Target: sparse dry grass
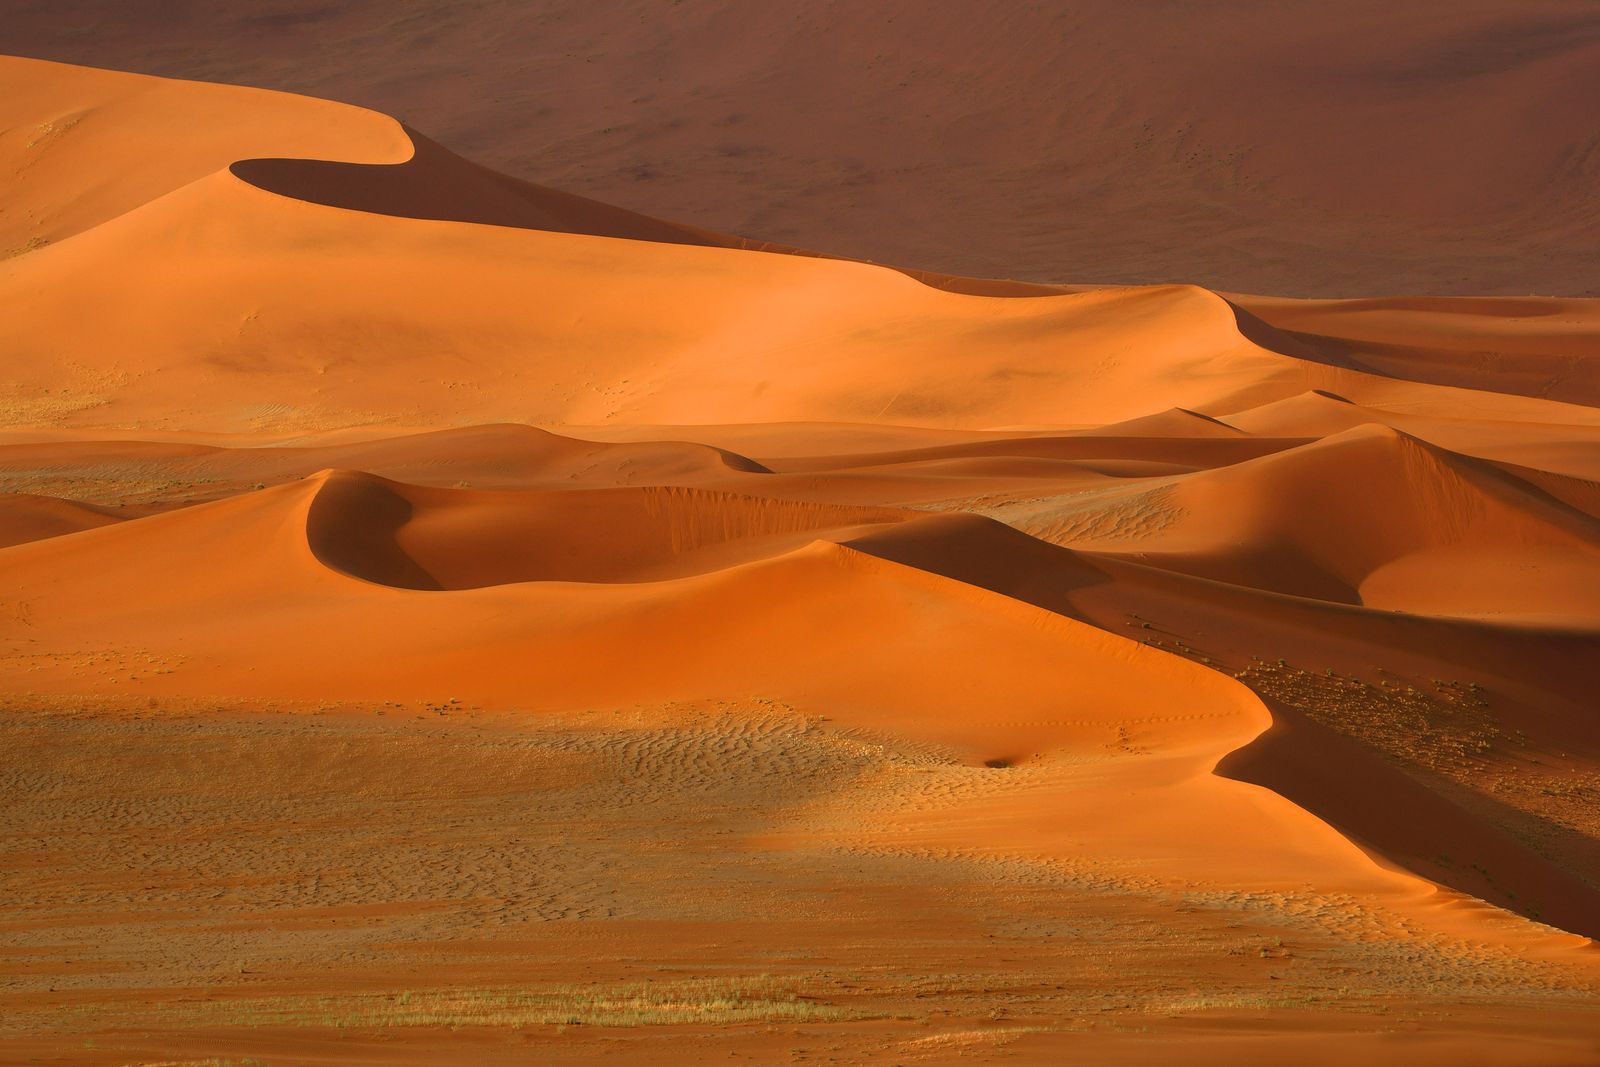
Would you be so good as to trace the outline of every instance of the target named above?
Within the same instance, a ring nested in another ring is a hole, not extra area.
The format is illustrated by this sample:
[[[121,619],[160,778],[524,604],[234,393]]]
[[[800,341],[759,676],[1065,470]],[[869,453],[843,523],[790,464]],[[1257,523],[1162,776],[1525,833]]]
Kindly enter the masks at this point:
[[[1255,690],[1299,710],[1313,720],[1360,741],[1392,759],[1452,776],[1482,768],[1485,758],[1507,737],[1480,687],[1454,680],[1434,679],[1427,690],[1399,680],[1383,680],[1377,685],[1329,671],[1314,673],[1286,663],[1257,660],[1234,676]]]
[[[424,703],[338,716],[220,713],[215,706],[163,706],[133,718],[80,709],[12,716],[5,739],[24,757],[9,786],[9,810],[40,830],[42,844],[23,843],[9,888],[49,925],[17,938],[27,962],[56,959],[69,942],[76,970],[21,977],[37,1000],[0,1024],[0,1031],[94,1035],[104,1042],[120,1031],[488,1029],[816,1024],[876,1018],[960,1022],[957,1036],[906,1050],[908,1057],[990,1052],[1037,1028],[1136,1026],[1193,1013],[1290,1009],[1326,1012],[1438,1011],[1441,1003],[1570,1005],[1594,994],[1563,969],[1404,928],[1396,916],[1359,899],[1167,884],[1143,871],[1080,857],[1016,857],[889,833],[860,840],[861,824],[891,826],[893,812],[955,810],[976,799],[1014,792],[1070,766],[1030,761],[1001,773],[874,737],[840,734],[778,702],[760,697],[736,707],[597,709],[557,721],[496,721],[435,699],[453,714],[411,722]],[[592,946],[563,950],[571,964],[463,988],[376,992],[298,985],[283,960],[339,965],[369,944],[470,944],[561,929],[596,934],[611,920],[664,916],[729,923],[810,922],[758,954],[718,951],[722,978],[659,966],[649,982],[633,941],[604,940],[603,971],[579,986]],[[818,837],[792,854],[752,846],[750,833],[774,826]],[[950,923],[946,941],[914,942],[893,927],[901,910],[915,923]],[[145,963],[134,973],[115,966],[136,951]],[[163,990],[147,1001],[123,991]]]
[[[693,1024],[721,1025],[745,1023],[820,1022],[870,1018],[869,1014],[822,1002],[807,992],[807,982],[801,978],[761,975],[605,985],[568,986],[534,990],[496,989],[425,990],[384,993],[240,998],[167,1005],[155,1011],[165,1025],[199,1026],[351,1029],[564,1026],[634,1027]]]

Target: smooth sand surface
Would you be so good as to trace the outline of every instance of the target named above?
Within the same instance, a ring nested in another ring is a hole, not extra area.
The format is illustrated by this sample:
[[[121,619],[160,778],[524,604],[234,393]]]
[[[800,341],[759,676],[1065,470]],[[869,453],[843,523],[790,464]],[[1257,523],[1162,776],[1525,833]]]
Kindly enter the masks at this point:
[[[355,103],[396,115],[491,169],[649,214],[763,240],[959,274],[1077,283],[1193,282],[1231,290],[1313,296],[1498,293],[1595,296],[1597,134],[1592,101],[1600,95],[1600,15],[1588,0],[1251,1],[1217,4],[1012,1],[1000,8],[957,0],[632,0],[622,9],[575,0],[346,0],[338,5],[279,0],[187,6],[179,17],[153,0],[11,0],[1,47],[8,52],[146,73],[268,87]]]
[[[298,96],[0,59],[0,227],[13,252],[0,262],[0,731],[0,1059],[41,1063],[852,1062],[1579,1064],[1600,1061],[1600,743],[1594,698],[1600,627],[1600,307],[1585,299],[1309,301],[1168,285],[1031,292],[771,249],[507,179],[464,161],[382,114]]]

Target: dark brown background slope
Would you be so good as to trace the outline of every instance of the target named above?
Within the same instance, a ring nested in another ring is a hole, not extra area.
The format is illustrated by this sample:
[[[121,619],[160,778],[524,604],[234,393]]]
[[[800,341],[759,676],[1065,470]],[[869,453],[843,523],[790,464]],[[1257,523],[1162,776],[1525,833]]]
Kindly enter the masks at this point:
[[[394,114],[467,156],[519,177],[701,226],[848,255],[965,274],[1083,282],[1192,281],[1222,289],[1306,295],[1429,293],[1600,294],[1600,5],[1589,0],[1243,0],[1217,5],[1162,0],[984,4],[951,0],[454,0],[267,0],[213,4],[187,0],[10,0],[0,43],[5,52],[153,73],[252,84],[351,101]]]

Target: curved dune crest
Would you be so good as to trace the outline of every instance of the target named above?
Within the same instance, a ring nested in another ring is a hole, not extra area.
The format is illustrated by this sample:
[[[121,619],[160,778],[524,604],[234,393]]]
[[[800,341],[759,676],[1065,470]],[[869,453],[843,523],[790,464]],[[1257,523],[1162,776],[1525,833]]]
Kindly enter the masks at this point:
[[[50,1010],[160,981],[185,1012],[246,959],[253,989],[336,972],[368,1002],[400,1010],[368,966],[469,990],[480,976],[625,976],[658,959],[713,959],[728,972],[871,973],[887,995],[838,985],[830,1036],[875,1035],[869,1058],[908,1062],[1135,1025],[1321,1027],[1349,1008],[1386,1033],[1400,1004],[1439,1033],[1466,1002],[1503,1021],[1600,1005],[1600,927],[1600,749],[1592,712],[1600,597],[1600,409],[1588,405],[1599,316],[1581,300],[1292,301],[1224,295],[1196,285],[1032,287],[929,276],[729,238],[494,175],[378,114],[339,105],[0,59],[0,179],[0,233],[23,239],[0,271],[0,607],[0,736],[55,769],[0,777],[0,800],[23,821],[0,880],[40,921],[19,981]],[[93,928],[122,947],[156,924],[173,974],[60,958]],[[709,1026],[728,1054],[788,1048],[788,1028],[712,1021],[675,1024],[673,1042]],[[985,1043],[905,1040],[927,994]],[[238,779],[266,789],[216,841],[205,813]],[[126,816],[144,796],[167,841],[129,861]],[[104,838],[115,873],[78,867],[63,850]],[[833,1011],[832,999],[795,994],[783,1011]],[[1047,1016],[998,1016],[995,998]],[[212,879],[198,848],[227,860]]]
[[[1248,690],[1203,668],[1063,618],[1076,591],[1108,580],[1096,565],[977,517],[935,516],[904,523],[902,513],[780,505],[695,490],[628,490],[556,495],[424,489],[331,471],[296,484],[0,552],[0,573],[27,609],[31,640],[89,642],[135,627],[153,656],[182,652],[185,669],[141,682],[141,691],[289,698],[324,692],[369,701],[444,687],[478,700],[626,702],[719,690],[773,692],[861,726],[956,746],[974,758],[1047,759],[1057,751],[1098,751],[1109,739],[1131,735],[1153,760],[1127,766],[1126,788],[1151,791],[1152,813],[1183,805],[1193,819],[1106,809],[1097,792],[1060,794],[1056,830],[1031,832],[1041,849],[1098,826],[1110,855],[1163,855],[1181,868],[1266,885],[1310,875],[1352,886],[1402,886],[1310,816],[1275,798],[1268,802],[1213,785],[1209,769],[1271,721]],[[619,528],[629,514],[658,522],[656,529],[630,528],[596,559],[605,571],[574,574],[573,538]],[[1214,825],[1266,817],[1252,845],[1192,851]],[[726,552],[695,568],[693,545],[742,534],[758,554]],[[560,543],[542,542],[515,514],[523,509]],[[79,687],[82,678],[45,673],[33,685]],[[879,650],[868,665],[845,653],[866,640]],[[236,619],[226,630],[195,625],[222,613]],[[626,571],[630,555],[653,582],[616,585],[642,573]],[[650,571],[652,550],[682,577]],[[366,580],[352,583],[324,569],[329,565]],[[246,573],[228,566],[241,557],[257,561]]]
[[[1561,408],[1548,401],[1410,387],[1358,370],[1359,363],[1302,347],[1217,295],[1192,286],[1094,290],[1022,300],[939,292],[886,269],[845,261],[757,254],[744,250],[383,215],[286,198],[214,168],[219,145],[183,164],[189,169],[130,184],[112,217],[62,243],[14,257],[0,271],[1,342],[35,357],[36,372],[18,381],[3,416],[10,426],[62,425],[239,430],[312,430],[378,420],[407,424],[495,420],[565,424],[717,422],[734,406],[750,421],[892,422],[965,428],[1105,424],[1172,406],[1222,416],[1317,388],[1359,400],[1444,411],[1466,403],[1513,418],[1559,419]],[[372,132],[379,167],[333,163],[332,200],[406,213],[432,204],[435,169],[467,174],[486,215],[582,230],[470,165],[427,156],[410,165],[411,141],[393,121],[350,108],[329,116]],[[183,379],[216,399],[205,411],[175,409],[153,375]],[[542,375],[540,362],[558,359],[576,374]],[[74,128],[88,153],[115,151]],[[441,388],[419,393],[417,383],[442,377]],[[314,273],[316,292],[289,283]],[[45,68],[70,83],[71,68]]]
[[[1084,550],[1134,553],[1142,561],[1224,581],[1324,600],[1430,613],[1481,614],[1587,622],[1600,587],[1600,529],[1592,517],[1490,464],[1446,452],[1385,426],[1368,424],[1308,444],[1165,483],[1142,496],[1155,528],[1119,522],[1049,528],[1048,510],[1029,517],[1031,528]]]
[[[385,115],[331,102],[233,86],[189,83],[0,55],[0,84],[9,95],[4,115],[22,135],[0,142],[0,164],[10,158],[18,173],[8,185],[13,207],[9,225],[0,220],[0,258],[28,252],[71,237],[223,169],[252,185],[287,198],[367,213],[639,240],[809,256],[821,254],[663,220],[551,188],[513,179],[462,158]],[[906,267],[903,273],[938,289],[994,296],[1048,295],[1055,287],[956,276]],[[142,150],[149,141],[164,145],[160,153]],[[115,172],[112,183],[94,176]]]
[[[673,244],[725,248],[828,259],[842,258],[770,242],[721,234],[690,225],[658,219],[590,199],[506,177],[458,157],[408,127],[405,131],[414,151],[404,162],[352,163],[300,158],[256,158],[239,160],[228,168],[237,177],[269,192],[310,203],[403,218],[459,222]],[[973,295],[1018,297],[1060,294],[1058,287],[994,279],[971,279],[908,267],[891,268],[935,289]]]
[[[1396,298],[1349,300],[1292,300],[1253,296],[1235,298],[1286,337],[1312,351],[1320,351],[1347,364],[1398,378],[1591,405],[1600,403],[1600,303],[1594,300],[1535,298]]]
[[[904,515],[892,510],[797,504],[682,488],[653,488],[542,493],[421,488],[350,472],[328,472],[315,477],[318,487],[307,514],[307,539],[317,558],[351,575],[383,584],[415,589],[461,589],[535,581],[598,583],[652,581],[725,568],[753,559],[783,553],[829,533],[901,521]]]
[[[329,474],[295,485],[129,523],[88,536],[0,551],[0,571],[28,604],[47,641],[89,639],[112,628],[138,624],[153,655],[183,650],[185,669],[152,679],[153,691],[175,694],[191,691],[272,697],[331,691],[381,700],[404,690],[449,688],[473,699],[532,699],[555,708],[570,700],[626,701],[641,696],[757,690],[819,708],[848,724],[955,746],[973,758],[1034,756],[1101,746],[1120,729],[1134,731],[1155,757],[1122,770],[1127,786],[1186,801],[1184,819],[1125,811],[1103,830],[1118,850],[1155,850],[1180,869],[1229,870],[1265,885],[1288,884],[1318,870],[1352,886],[1395,889],[1415,884],[1386,874],[1312,817],[1289,804],[1210,777],[1209,769],[1223,753],[1256,735],[1269,719],[1245,688],[1204,669],[993,592],[823,541],[678,581],[592,587],[539,582],[421,594],[370,584],[320,581],[308,565],[355,516],[337,513],[358,504],[360,521],[385,522],[384,508],[418,493],[359,476]],[[1064,823],[1038,838],[1043,848],[1109,817],[1093,793],[1079,795],[1062,793]],[[1239,819],[1260,820],[1260,833],[1232,850],[1194,849],[1196,828]],[[242,602],[254,608],[226,630],[197,631],[189,620],[234,612]],[[254,579],[217,573],[220,561],[245,552],[258,561]],[[366,543],[366,566],[397,567]],[[865,642],[878,649],[870,662],[844,652]],[[285,522],[307,522],[298,536]]]
[[[0,139],[0,165],[6,165],[7,212],[0,216],[0,259],[69,239],[250,156],[283,152],[333,160],[397,163],[410,156],[410,144],[398,122],[375,112],[322,100],[242,87],[164,79],[0,55],[0,113],[8,134]]]
[[[407,118],[457,150],[502,171],[658,215],[850,254],[968,274],[1011,274],[1051,281],[1199,281],[1232,289],[1292,293],[1593,292],[1593,125],[1582,103],[1598,95],[1600,37],[1592,4],[1570,2],[1253,5],[1221,11],[1187,5],[1016,5],[1001,17],[966,4],[880,0],[869,6],[723,0],[642,4],[626,19],[568,0],[536,6],[476,0],[409,19],[377,0],[318,7],[283,0],[155,21],[123,3],[80,0],[70,18],[42,0],[20,0],[8,24],[8,48],[75,62],[261,85],[364,103]]]
[[[365,433],[353,442],[321,444],[254,444],[232,441],[228,445],[149,441],[46,440],[0,445],[0,482],[18,489],[91,499],[139,497],[145,507],[172,507],[293,481],[325,469],[346,468],[423,486],[467,488],[532,489],[705,484],[771,473],[763,465],[727,450],[686,441],[652,441],[610,444],[578,440],[529,426],[502,424],[373,437]]]
[[[691,245],[734,245],[736,240],[688,226],[659,220],[580,197],[510,179],[464,160],[410,129],[403,128],[413,150],[405,160],[359,163],[306,158],[248,158],[230,163],[231,174],[252,185],[284,197],[354,211],[414,219],[458,222]]]
[[[93,506],[74,501],[45,496],[8,492],[0,495],[0,548],[117,523],[120,517]]]

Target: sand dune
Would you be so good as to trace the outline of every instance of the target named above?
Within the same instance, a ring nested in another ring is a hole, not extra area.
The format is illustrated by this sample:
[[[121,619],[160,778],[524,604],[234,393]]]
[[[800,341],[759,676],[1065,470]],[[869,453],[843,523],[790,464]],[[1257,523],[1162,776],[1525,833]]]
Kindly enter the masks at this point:
[[[7,491],[0,499],[0,546],[23,543],[110,524],[117,521],[115,516],[93,506],[70,500]]]
[[[8,19],[7,50],[59,60],[310,93],[391,112],[492,169],[654,215],[757,238],[961,274],[1078,282],[1195,282],[1234,290],[1320,295],[1594,293],[1593,99],[1600,37],[1592,6],[1581,2],[1246,5],[1223,12],[1179,5],[1015,4],[1002,15],[950,1],[879,0],[869,6],[783,1],[754,6],[725,0],[634,4],[624,18],[569,0],[530,5],[484,0],[452,5],[365,2],[319,7],[279,0],[156,19],[123,2],[22,0]]]
[[[560,1049],[579,1063],[606,1056],[943,1062],[992,1055],[1164,1062],[1201,1048],[1271,1063],[1354,1046],[1379,1062],[1430,1063],[1470,1038],[1486,1062],[1586,1062],[1599,1003],[1600,834],[1593,687],[1600,628],[1600,420],[1592,378],[1600,311],[1577,299],[1310,301],[1223,294],[1196,285],[1029,287],[905,271],[744,241],[514,180],[464,160],[382,114],[297,97],[3,59],[0,92],[0,346],[12,359],[0,397],[0,726],[17,758],[0,769],[0,889],[19,915],[0,1003],[5,1051],[95,1064],[180,1056],[299,1057],[331,1032],[353,1035],[332,1058],[394,1063]],[[1534,34],[1509,58],[1480,13],[1463,13],[1460,61],[1512,99],[1535,102],[1587,45]],[[1439,189],[1438,222],[1551,165],[1538,148],[1568,127],[1555,115],[1526,135],[1527,157]],[[1277,158],[1284,189],[1333,181],[1308,163]],[[953,8],[934,7],[911,36],[966,25]],[[984,32],[1011,35],[1041,16],[1019,9]],[[1385,1044],[1401,1013],[1415,1043]],[[771,12],[715,10],[761,27]]]
[[[321,484],[307,518],[308,543],[319,559],[350,574],[387,585],[418,589],[460,589],[534,581],[599,582],[647,581],[717,570],[802,547],[829,529],[850,529],[898,521],[895,511],[794,504],[686,489],[601,490],[539,494],[407,487],[360,474],[331,472],[317,477]]]
[[[37,371],[14,385],[8,422],[222,431],[312,429],[377,421],[416,426],[490,419],[568,424],[712,422],[734,404],[752,421],[887,421],[967,428],[1101,424],[1176,406],[1217,416],[1315,389],[1423,413],[1465,410],[1511,420],[1593,422],[1591,409],[1495,394],[1419,388],[1361,371],[1350,360],[1264,332],[1220,297],[1195,287],[1105,290],[1019,300],[938,292],[890,271],[851,263],[678,245],[645,245],[502,227],[460,227],[424,219],[391,219],[270,194],[221,168],[61,243],[12,258],[0,274],[6,345],[33,355]],[[154,375],[188,377],[214,397],[206,413],[169,411]],[[346,108],[340,120],[405,144],[404,131],[387,119]],[[30,70],[77,88],[73,70],[9,60],[15,78]],[[577,374],[540,375],[537,361],[559,355]],[[442,375],[442,388],[419,395],[417,381]],[[312,293],[287,281],[314,274],[320,283]],[[926,384],[909,393],[903,383],[913,366]],[[766,386],[781,371],[788,385],[781,397]],[[138,100],[137,79],[119,91]]]
[[[1595,309],[1593,301],[1522,299],[1380,299],[1320,301],[1241,297],[1242,304],[1272,326],[1310,348],[1391,377],[1594,405],[1600,398],[1600,380],[1596,376]]]
[[[247,157],[300,151],[317,158],[399,163],[409,156],[409,142],[398,124],[380,115],[329,102],[221,85],[175,82],[129,74],[47,64],[7,57],[0,61],[0,82],[5,89],[6,135],[0,145],[7,172],[7,210],[0,223],[0,245],[9,257],[80,234]]]
[[[13,401],[12,425],[28,425],[59,411],[58,425],[143,425],[218,431],[312,429],[369,421],[416,425],[468,416],[557,423],[689,423],[713,419],[730,404],[765,421],[895,421],[964,428],[1118,421],[1171,405],[1219,416],[1319,387],[1365,402],[1397,401],[1424,413],[1470,404],[1509,419],[1590,421],[1587,409],[1480,393],[1453,396],[1263,349],[1242,335],[1228,303],[1197,288],[1114,290],[1022,300],[949,295],[880,269],[848,263],[666,245],[642,245],[536,232],[384,219],[276,198],[219,172],[63,244],[14,259],[0,279],[0,306],[30,314],[8,316],[4,340],[18,350],[41,353],[37,378],[58,382],[55,394]],[[209,412],[158,413],[157,374],[186,376],[217,395]],[[579,378],[540,375],[537,360],[578,347]],[[138,328],[115,344],[100,331],[112,320],[78,313],[86,300]],[[310,294],[282,284],[313,269],[323,284]],[[913,393],[900,384],[914,365],[929,384]],[[418,396],[416,382],[443,371],[443,387]],[[780,370],[792,384],[780,398],[765,387]],[[469,324],[466,333],[438,325],[454,316]],[[987,352],[998,373],[971,360]],[[139,259],[136,277],[118,265]]]
[[[1135,552],[1143,562],[1173,561],[1178,568],[1207,577],[1325,600],[1432,614],[1552,615],[1582,622],[1597,597],[1600,532],[1592,518],[1498,468],[1439,450],[1388,427],[1367,425],[1300,446],[1147,489],[1112,506],[1148,508],[1150,521],[1129,530],[1100,523],[1083,528],[1083,503],[1068,497],[1064,518],[1054,520],[1047,509],[1025,521],[1047,538],[1090,549]]]
[[[323,469],[348,468],[428,486],[496,488],[569,488],[632,485],[695,485],[743,474],[766,474],[763,465],[723,449],[686,442],[606,444],[581,441],[525,425],[490,425],[375,438],[325,445],[264,445],[244,447],[178,442],[65,440],[0,445],[0,476],[10,488],[159,508],[210,499],[299,479]]]
[[[301,483],[122,525],[89,538],[59,539],[4,550],[0,568],[29,611],[38,652],[52,621],[72,616],[71,641],[136,627],[146,653],[162,661],[181,654],[181,668],[129,681],[148,694],[217,693],[275,697],[359,694],[381,700],[444,687],[473,702],[531,693],[552,709],[577,699],[605,704],[700,695],[711,685],[731,696],[756,691],[828,714],[842,724],[952,746],[969,759],[1019,762],[1099,749],[1120,730],[1136,738],[1149,757],[1115,773],[1117,782],[1172,798],[1113,816],[1095,791],[1061,785],[1057,825],[1018,829],[1027,848],[1093,831],[1128,856],[1172,853],[1173,874],[1229,869],[1267,887],[1330,877],[1343,887],[1416,892],[1411,881],[1384,871],[1294,806],[1223,783],[1206,772],[1221,755],[1263,729],[1267,713],[1245,688],[1202,668],[968,584],[885,561],[886,545],[871,557],[822,539],[700,577],[619,587],[604,597],[571,589],[572,571],[532,580],[526,571],[455,575],[454,592],[416,591],[422,563],[484,568],[494,557],[423,510],[383,543],[363,534],[392,520],[391,506],[439,495],[331,473]],[[1195,832],[1206,824],[1259,820],[1251,845],[1225,854],[1195,849]],[[252,616],[206,638],[183,619],[254,601]],[[535,543],[573,568],[570,550],[490,517],[471,516],[511,540]],[[499,655],[508,640],[540,651],[537,661]],[[72,675],[41,670],[34,684],[75,686]],[[1034,666],[995,677],[986,666],[1001,658]],[[580,520],[558,523],[565,538],[599,531]],[[224,562],[244,555],[260,562],[254,573],[238,574]],[[328,568],[365,570],[361,584],[340,581]],[[628,649],[628,671],[600,670],[621,649]],[[714,530],[719,517],[702,503],[692,517]],[[876,648],[870,661],[838,653],[867,644]],[[772,518],[749,525],[759,539],[771,540]],[[595,565],[626,566],[626,548]],[[153,571],[164,575],[161,591],[143,591]],[[1189,812],[1182,820],[1162,812],[1171,804]],[[911,662],[938,663],[937,669],[907,670]],[[866,515],[815,515],[836,521]]]

